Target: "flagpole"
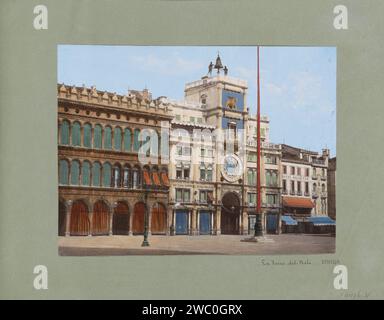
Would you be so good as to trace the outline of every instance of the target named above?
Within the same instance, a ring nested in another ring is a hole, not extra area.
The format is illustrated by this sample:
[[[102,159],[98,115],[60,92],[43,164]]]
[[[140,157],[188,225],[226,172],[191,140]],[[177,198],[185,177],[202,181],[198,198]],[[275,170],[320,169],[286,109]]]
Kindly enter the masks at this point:
[[[261,152],[260,143],[260,90],[260,85],[259,64],[259,46],[257,46],[257,183],[257,214],[261,214],[261,193],[260,178],[261,173],[260,171],[261,159],[260,150]]]
[[[257,46],[257,182],[256,180],[257,186],[257,198],[256,219],[255,232],[255,236],[262,237],[263,235],[262,219],[261,206],[261,182],[260,184],[261,178],[261,142],[260,131],[261,133],[260,126],[260,78],[259,55],[259,46]]]

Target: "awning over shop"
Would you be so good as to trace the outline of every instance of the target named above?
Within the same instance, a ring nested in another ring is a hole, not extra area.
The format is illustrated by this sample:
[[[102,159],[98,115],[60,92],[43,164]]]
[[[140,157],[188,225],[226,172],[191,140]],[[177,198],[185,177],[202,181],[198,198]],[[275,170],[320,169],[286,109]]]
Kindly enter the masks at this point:
[[[170,186],[169,179],[167,173],[163,172],[161,174],[161,178],[164,185],[168,187]]]
[[[311,199],[307,198],[291,197],[283,197],[283,206],[287,207],[296,208],[314,208],[314,204]]]
[[[158,172],[153,172],[152,174],[152,178],[155,185],[157,186],[161,186],[161,184]]]
[[[334,225],[336,224],[334,220],[333,220],[327,216],[310,216],[312,217],[308,217],[308,221],[312,223],[316,226],[327,225]]]
[[[143,173],[144,183],[149,186],[150,185],[152,184],[150,177],[149,172],[145,170]]]
[[[290,216],[281,216],[281,218],[282,222],[283,222],[287,225],[296,225],[298,224],[297,221]]]

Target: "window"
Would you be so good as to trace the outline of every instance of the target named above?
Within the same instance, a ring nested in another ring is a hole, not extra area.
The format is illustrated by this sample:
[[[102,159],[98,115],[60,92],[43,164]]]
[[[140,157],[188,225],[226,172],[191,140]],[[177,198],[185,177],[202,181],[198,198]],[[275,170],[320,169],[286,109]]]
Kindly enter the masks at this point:
[[[212,176],[213,176],[212,172],[212,168],[210,167],[209,167],[206,172],[206,181],[212,181]]]
[[[190,116],[192,117],[190,117],[190,122],[193,123],[195,123],[195,117]]]
[[[185,179],[189,179],[190,177],[190,169],[188,168],[184,168],[183,171],[183,178]]]
[[[140,184],[140,178],[138,169],[134,168],[136,169],[133,169],[132,174],[132,187],[135,189],[139,188]]]
[[[97,124],[94,129],[94,148],[101,149],[102,147],[102,129],[101,125]]]
[[[322,184],[322,192],[325,192],[325,184]]]
[[[256,203],[256,193],[248,193],[247,196],[248,203],[250,206],[254,206]]]
[[[89,186],[91,181],[90,180],[90,163],[88,161],[84,161],[82,164],[82,175],[81,173],[82,179],[81,184],[85,186]]]
[[[308,177],[309,175],[309,168],[306,168],[305,171],[305,176]]]
[[[252,186],[256,186],[256,170],[252,169],[248,169],[247,175],[248,185]]]
[[[300,176],[301,176],[301,169],[299,166],[297,169],[297,175]]]
[[[113,186],[116,188],[120,188],[121,186],[121,182],[120,184],[121,179],[120,172],[120,167],[116,166],[113,169]]]
[[[112,170],[111,165],[107,162],[108,163],[104,163],[102,168],[103,172],[103,187],[110,187],[111,185],[111,180]]]
[[[176,201],[178,202],[182,202],[182,191],[184,190],[180,189],[176,189]]]
[[[64,185],[68,185],[68,180],[69,168],[68,161],[66,160],[60,160],[59,163],[59,184]]]
[[[285,191],[287,190],[287,187],[286,180],[284,180],[282,181],[283,187],[282,185],[283,191]]]
[[[104,132],[104,148],[107,149],[112,149],[112,131],[111,127],[106,126]]]
[[[85,124],[83,128],[83,132],[84,138],[83,136],[84,142],[84,147],[91,148],[91,138],[92,132],[91,134],[92,129],[91,125],[87,123],[88,124]]]
[[[176,189],[176,201],[179,202],[190,202],[190,190],[188,189]]]
[[[101,167],[100,163],[96,162],[94,162],[92,168],[92,185],[95,186],[100,186],[100,177]]]
[[[205,181],[206,179],[206,171],[205,167],[201,167],[200,170],[200,180]]]
[[[278,173],[277,175],[277,171],[273,170],[266,170],[266,185],[272,187],[276,187],[278,183],[277,179]]]
[[[138,151],[140,147],[139,137],[140,131],[139,129],[135,129],[134,132],[134,151]]]
[[[269,204],[276,205],[278,202],[277,203],[278,199],[278,198],[276,194],[267,194],[266,196],[267,204]]]
[[[247,155],[247,161],[252,162],[257,162],[257,154],[253,152],[249,152]]]
[[[322,172],[322,177],[325,177],[325,169],[323,167]]]
[[[299,180],[297,183],[297,191],[300,192],[301,192],[301,183]]]
[[[198,124],[202,124],[203,120],[202,122],[202,118],[197,118],[197,122]]]
[[[71,185],[79,185],[80,167],[79,161],[75,160],[71,162]]]
[[[72,145],[75,146],[81,146],[81,127],[79,122],[74,122],[72,128]]]
[[[208,157],[213,157],[213,150],[212,149],[208,149]]]
[[[183,175],[182,177],[182,168],[177,168],[176,171],[176,179],[182,179]]]
[[[283,174],[287,174],[287,166],[285,165],[283,165]]]
[[[68,121],[66,120],[64,120],[61,125],[61,132],[60,141],[62,145],[69,145],[69,127],[70,125]]]
[[[291,167],[291,175],[295,175],[295,167]]]
[[[129,168],[125,167],[127,168],[124,168],[123,179],[123,187],[125,188],[129,188]]]
[[[313,168],[313,176],[316,176],[316,168]]]
[[[184,191],[183,198],[184,202],[190,202],[190,191],[189,189],[185,189]]]
[[[291,192],[295,192],[295,182],[293,181],[291,181]]]
[[[177,155],[181,156],[182,154],[182,146],[177,146],[176,153]]]
[[[265,137],[265,128],[260,128],[260,137],[263,138]]]
[[[181,116],[180,115],[176,115],[176,120],[179,121],[181,120]]]
[[[129,152],[131,151],[131,133],[130,129],[126,128],[124,132],[124,151]]]
[[[205,151],[207,151],[203,148],[201,148],[200,153],[200,155],[201,157],[205,157]]]
[[[313,186],[312,191],[315,192],[316,192],[316,183],[313,183]]]
[[[120,151],[121,151],[122,143],[122,131],[120,127],[116,127],[114,130],[114,149]]]
[[[200,204],[201,203],[207,203],[207,192],[209,191],[204,190],[200,190],[199,197]]]
[[[190,156],[191,154],[191,147],[183,147],[183,155],[186,156]]]
[[[266,156],[265,159],[266,163],[269,164],[277,164],[277,160],[275,156]]]
[[[308,195],[309,191],[309,183],[307,182],[305,182],[305,193],[307,193]]]

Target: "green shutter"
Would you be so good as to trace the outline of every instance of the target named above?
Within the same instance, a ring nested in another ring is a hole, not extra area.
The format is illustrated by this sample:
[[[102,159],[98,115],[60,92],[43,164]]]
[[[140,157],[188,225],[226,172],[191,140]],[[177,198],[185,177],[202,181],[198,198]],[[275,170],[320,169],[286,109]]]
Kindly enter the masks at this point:
[[[82,185],[89,186],[90,184],[90,163],[88,161],[84,161],[82,165]]]
[[[75,160],[71,162],[71,185],[78,185],[79,183],[79,176],[80,170],[79,172],[80,167],[79,162],[76,160]]]
[[[131,131],[127,128],[126,127],[124,134],[124,151],[129,152],[131,151]]]
[[[59,184],[66,185],[68,185],[68,162],[65,160],[60,160],[59,165]]]
[[[103,163],[103,186],[106,187],[110,187],[111,185],[111,165],[109,163],[105,163],[104,165]]]
[[[134,132],[134,151],[136,151],[136,153],[139,149],[140,148],[139,137],[140,130],[139,129],[135,129]]]
[[[93,162],[92,173],[92,185],[95,186],[100,186],[100,170],[101,168],[100,163],[96,162],[94,164]]]
[[[110,127],[106,127],[104,131],[104,149],[112,149],[112,129]]]
[[[120,151],[121,151],[122,134],[121,128],[117,127],[114,130],[114,149]]]
[[[84,147],[91,148],[91,125],[89,124],[85,124],[83,129],[84,139]]]
[[[101,125],[97,124],[95,127],[94,132],[94,148],[101,149],[102,145],[102,129]]]
[[[61,127],[61,135],[60,140],[62,145],[68,145],[69,143],[69,122],[65,120],[65,121],[62,122]]]
[[[75,122],[72,127],[72,145],[75,146],[81,146],[81,127],[79,122]]]

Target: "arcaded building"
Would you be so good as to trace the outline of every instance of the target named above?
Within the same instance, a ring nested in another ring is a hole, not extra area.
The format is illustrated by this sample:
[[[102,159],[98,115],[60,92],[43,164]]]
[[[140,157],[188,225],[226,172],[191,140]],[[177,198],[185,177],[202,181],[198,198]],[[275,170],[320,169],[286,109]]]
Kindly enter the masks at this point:
[[[145,142],[140,139],[140,132],[144,129],[156,131],[161,145],[161,126],[168,127],[172,118],[167,107],[153,100],[148,90],[128,92],[125,96],[99,91],[94,88],[67,86],[63,84],[57,86],[58,102],[58,147],[59,235],[76,236],[121,234],[123,235],[142,234],[144,229],[144,216],[147,209],[149,216],[149,231],[154,234],[168,234],[171,222],[168,218],[168,194],[169,190],[168,163],[162,165],[161,154],[157,153],[150,163],[144,164],[138,159],[138,151]]]

